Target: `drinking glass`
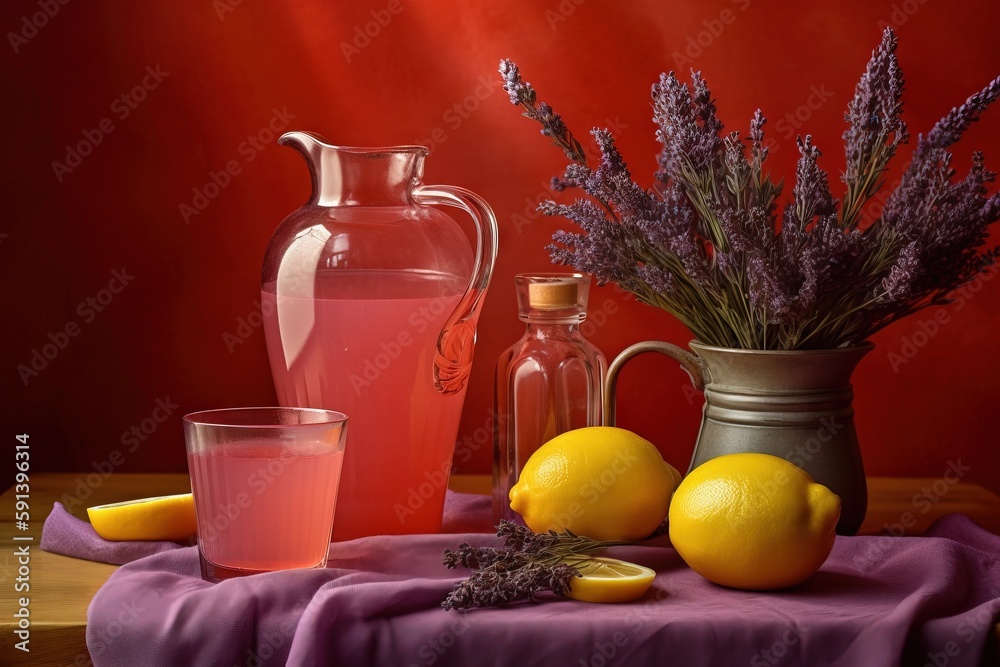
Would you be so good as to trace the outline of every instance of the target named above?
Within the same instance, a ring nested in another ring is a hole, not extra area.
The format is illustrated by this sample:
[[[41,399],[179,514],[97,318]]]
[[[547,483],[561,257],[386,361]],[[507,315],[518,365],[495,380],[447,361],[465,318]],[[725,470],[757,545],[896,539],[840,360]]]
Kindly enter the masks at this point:
[[[215,582],[237,576],[294,568],[320,568],[326,565],[343,459],[348,419],[343,413],[319,409],[282,407],[278,408],[240,408],[211,410],[188,414],[184,418],[186,448],[197,519],[198,546],[203,578]]]

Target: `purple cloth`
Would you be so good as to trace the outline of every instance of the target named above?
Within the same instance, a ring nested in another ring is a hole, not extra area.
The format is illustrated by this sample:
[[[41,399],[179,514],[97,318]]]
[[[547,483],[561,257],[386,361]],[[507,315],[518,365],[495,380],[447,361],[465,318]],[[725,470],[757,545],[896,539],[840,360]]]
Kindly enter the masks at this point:
[[[89,523],[81,520],[69,513],[61,503],[55,502],[52,510],[44,523],[40,543],[40,549],[77,558],[117,565],[122,565],[161,552],[183,548],[183,545],[174,542],[156,541],[112,542],[101,538]]]
[[[167,541],[115,542],[105,540],[99,536],[90,524],[75,517],[60,503],[56,501],[43,526],[40,547],[44,550],[72,557],[118,565],[122,565],[150,555],[194,545],[195,541],[193,537],[187,545]],[[491,509],[491,499],[487,496],[449,492],[444,510],[442,531],[447,533],[492,532]]]
[[[248,665],[527,665],[532,664],[586,666],[662,664],[695,665],[839,665],[850,667],[936,664],[957,667],[978,665],[1000,610],[1000,537],[987,533],[964,517],[952,515],[937,522],[926,537],[838,537],[834,551],[819,573],[798,588],[776,593],[743,592],[715,586],[688,569],[664,540],[653,546],[616,548],[609,554],[656,569],[654,585],[641,601],[617,605],[597,605],[548,597],[535,603],[461,613],[442,611],[438,605],[463,573],[441,566],[442,551],[463,541],[494,545],[497,538],[479,533],[372,537],[332,544],[327,569],[277,572],[210,584],[200,579],[196,548],[175,546],[120,567],[94,597],[88,613],[87,642],[95,665]],[[445,526],[489,529],[489,499],[449,494]],[[62,552],[64,542],[79,555],[88,538],[71,534],[64,517],[55,516],[61,527],[48,538],[46,549]]]

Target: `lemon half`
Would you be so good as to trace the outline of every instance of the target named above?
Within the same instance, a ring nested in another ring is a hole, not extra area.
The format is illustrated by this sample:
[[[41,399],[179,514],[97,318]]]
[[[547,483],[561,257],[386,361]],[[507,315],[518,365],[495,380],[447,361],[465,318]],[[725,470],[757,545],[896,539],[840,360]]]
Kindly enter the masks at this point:
[[[195,534],[196,530],[195,508],[192,493],[176,495],[153,497],[91,507],[86,511],[97,534],[108,541],[143,541],[158,540],[181,541]]]
[[[649,588],[655,576],[655,572],[648,568],[632,563],[613,558],[597,557],[575,566],[582,576],[570,578],[570,591],[566,593],[569,598],[588,602],[617,603],[635,600],[643,596]]]

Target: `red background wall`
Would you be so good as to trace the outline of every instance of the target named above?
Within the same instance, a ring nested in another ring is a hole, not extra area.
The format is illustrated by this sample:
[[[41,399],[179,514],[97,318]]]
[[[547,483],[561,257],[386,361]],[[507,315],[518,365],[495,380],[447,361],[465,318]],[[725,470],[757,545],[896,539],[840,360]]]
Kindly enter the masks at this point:
[[[792,177],[797,126],[813,133],[836,183],[844,110],[884,23],[896,25],[907,86],[905,115],[914,133],[928,130],[938,118],[1000,72],[1000,46],[995,33],[1000,7],[987,0],[950,4],[935,0],[816,2],[745,0],[612,2],[556,0],[473,3],[452,0],[272,3],[225,0],[172,3],[69,2],[47,19],[33,0],[13,0],[0,8],[0,26],[8,34],[1,58],[5,94],[3,172],[8,213],[0,224],[0,260],[6,294],[2,318],[3,438],[29,432],[35,470],[76,470],[183,471],[182,414],[199,408],[274,403],[262,331],[256,327],[231,353],[223,339],[255,312],[262,255],[273,228],[308,196],[309,177],[299,155],[277,146],[265,130],[275,110],[287,112],[284,129],[312,129],[343,145],[432,144],[425,180],[466,186],[491,201],[501,225],[501,255],[482,319],[476,363],[462,425],[461,470],[486,472],[493,362],[520,334],[511,279],[515,272],[551,270],[543,245],[564,222],[536,216],[533,203],[565,161],[508,102],[495,73],[499,58],[509,56],[580,136],[594,125],[611,125],[638,178],[650,184],[656,149],[648,93],[661,70],[697,68],[708,78],[727,128],[744,130],[756,105],[771,119],[773,172]],[[942,476],[951,460],[972,467],[966,477],[1000,491],[1000,457],[996,423],[1000,281],[993,281],[943,311],[948,321],[921,334],[928,311],[883,331],[856,376],[858,427],[869,474]],[[700,399],[683,388],[684,375],[665,359],[643,357],[624,373],[619,422],[657,442],[668,460],[684,469],[696,434]],[[634,341],[656,338],[682,343],[690,337],[671,316],[630,301],[609,286],[592,292],[590,338],[610,356]],[[972,148],[985,149],[989,167],[1000,168],[1000,109],[993,109],[957,148],[956,165],[964,171]],[[17,371],[52,335],[66,346],[25,384]],[[99,313],[84,304],[108,286],[116,269],[134,277]],[[195,203],[195,193],[232,160],[240,169],[210,200]],[[52,166],[89,135],[101,141],[70,172]],[[132,440],[127,431],[157,415],[157,401],[173,407],[154,433]],[[120,98],[145,82],[148,87],[130,107]],[[186,222],[179,205],[208,204]],[[899,174],[911,148],[906,146],[889,180]],[[7,482],[13,466],[0,463]]]

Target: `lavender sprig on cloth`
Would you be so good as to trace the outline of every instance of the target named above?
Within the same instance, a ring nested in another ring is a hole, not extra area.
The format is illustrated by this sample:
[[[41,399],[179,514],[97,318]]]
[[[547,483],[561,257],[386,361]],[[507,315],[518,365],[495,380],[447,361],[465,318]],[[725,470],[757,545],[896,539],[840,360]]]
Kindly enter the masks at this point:
[[[533,600],[538,593],[548,590],[563,597],[570,591],[572,579],[581,575],[577,567],[587,562],[591,553],[626,542],[599,541],[576,535],[569,531],[537,534],[527,528],[508,521],[501,521],[496,534],[503,539],[504,546],[500,548],[476,547],[466,543],[461,544],[456,551],[445,550],[444,563],[449,569],[461,567],[473,569],[473,573],[454,588],[442,604],[445,611],[498,606],[518,601]]]

